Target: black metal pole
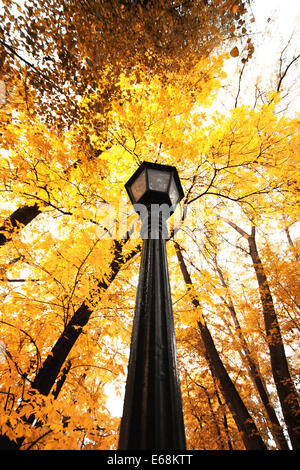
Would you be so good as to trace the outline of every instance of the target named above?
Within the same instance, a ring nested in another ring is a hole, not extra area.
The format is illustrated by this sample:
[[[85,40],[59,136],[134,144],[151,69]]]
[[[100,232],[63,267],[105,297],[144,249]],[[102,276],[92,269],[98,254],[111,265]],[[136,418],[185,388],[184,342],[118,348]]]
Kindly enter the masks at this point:
[[[165,220],[161,217],[158,226],[152,226],[152,232],[149,239],[150,217],[150,211],[148,211],[148,221],[143,221],[141,232],[143,243],[139,279],[136,300],[136,307],[134,316],[128,372],[118,450],[125,450],[155,449],[164,450],[182,450],[186,449],[179,375],[178,371],[176,346],[170,286],[166,248],[167,229]]]

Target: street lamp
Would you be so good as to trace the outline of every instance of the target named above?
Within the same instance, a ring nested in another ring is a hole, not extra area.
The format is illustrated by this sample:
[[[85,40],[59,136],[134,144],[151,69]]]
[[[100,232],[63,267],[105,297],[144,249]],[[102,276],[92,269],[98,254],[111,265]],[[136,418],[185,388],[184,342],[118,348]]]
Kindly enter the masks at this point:
[[[184,195],[176,168],[171,166],[144,162],[125,185],[129,197],[142,221],[141,232],[143,243],[135,312],[133,323],[128,371],[119,440],[118,450],[139,450],[143,449],[170,450],[185,450],[185,436],[178,368],[171,296],[166,249],[166,240],[168,236],[166,221]]]

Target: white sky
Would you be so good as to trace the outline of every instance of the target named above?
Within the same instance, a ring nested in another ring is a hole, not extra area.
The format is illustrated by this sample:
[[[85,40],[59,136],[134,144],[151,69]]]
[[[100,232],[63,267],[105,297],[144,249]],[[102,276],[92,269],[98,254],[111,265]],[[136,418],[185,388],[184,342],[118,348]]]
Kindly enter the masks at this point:
[[[285,54],[286,60],[290,60],[300,53],[300,0],[254,0],[250,8],[255,20],[251,25],[252,38],[255,46],[255,51],[253,57],[246,67],[242,83],[243,92],[247,86],[253,90],[254,80],[259,76],[261,80],[262,89],[268,90],[270,85],[270,81],[278,67],[278,62],[281,52],[292,37],[291,43]],[[290,112],[300,111],[300,59],[292,65],[283,83],[284,87],[288,87],[289,83],[293,83],[291,98]],[[240,58],[229,60],[225,70],[233,70],[233,64],[240,65]],[[239,74],[235,73],[235,79],[237,80]],[[245,104],[253,104],[251,102]]]
[[[264,29],[264,27],[268,18],[276,18],[276,23],[274,31],[277,31],[278,35],[284,36],[289,35],[289,31],[297,28],[299,33],[300,7],[300,0],[254,0],[253,4],[251,8],[255,17],[255,22],[258,30]]]
[[[260,46],[256,51],[257,58],[263,68],[271,64],[283,45],[285,45],[294,32],[294,45],[298,46],[300,37],[300,0],[255,0],[251,8],[256,21],[253,24],[253,33],[257,32],[261,36],[262,42]],[[268,18],[272,19],[268,22]],[[265,31],[265,34],[260,34]]]

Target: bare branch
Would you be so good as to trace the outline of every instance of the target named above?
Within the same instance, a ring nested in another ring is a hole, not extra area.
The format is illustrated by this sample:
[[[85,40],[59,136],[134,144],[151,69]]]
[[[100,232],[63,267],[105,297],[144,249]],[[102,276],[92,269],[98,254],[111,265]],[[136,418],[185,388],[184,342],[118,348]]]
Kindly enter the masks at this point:
[[[277,87],[277,92],[279,92],[281,87],[282,82],[285,77],[286,76],[289,69],[293,64],[294,63],[300,58],[300,54],[297,55],[297,56],[292,59],[286,67],[284,71],[282,73],[279,79],[279,81]]]

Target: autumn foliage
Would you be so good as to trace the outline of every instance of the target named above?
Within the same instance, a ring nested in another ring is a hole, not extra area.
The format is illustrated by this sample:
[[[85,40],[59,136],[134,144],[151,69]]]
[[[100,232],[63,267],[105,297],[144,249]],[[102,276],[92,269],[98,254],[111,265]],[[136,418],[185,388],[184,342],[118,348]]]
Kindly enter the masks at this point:
[[[167,243],[187,443],[189,449],[299,449],[299,422],[297,344],[299,340],[299,241],[297,237],[299,196],[299,115],[278,113],[282,97],[281,89],[268,89],[268,99],[251,106],[240,104],[223,113],[213,108],[225,77],[224,62],[236,59],[243,48],[242,67],[252,62],[253,44],[237,37],[247,26],[246,6],[240,1],[191,2],[139,1],[43,2],[43,10],[37,0],[26,7],[12,8],[12,2],[4,2],[3,22],[0,28],[0,80],[5,83],[6,97],[0,105],[0,202],[1,206],[0,241],[0,412],[1,448],[32,449],[109,449],[117,447],[120,419],[111,413],[106,403],[112,386],[120,397],[125,383],[141,246],[136,215],[132,213],[123,186],[143,160],[176,166],[186,195],[170,222],[170,239]],[[228,42],[228,48],[217,47],[221,39]]]

